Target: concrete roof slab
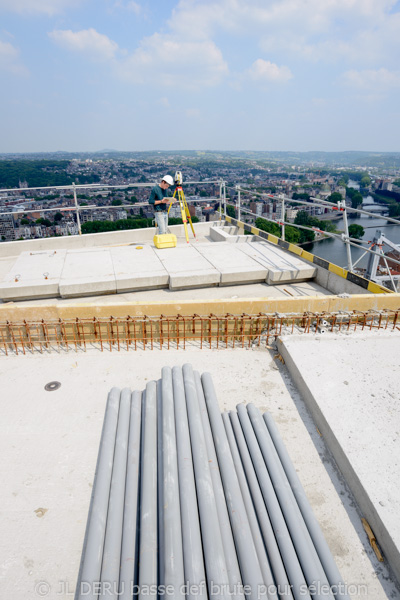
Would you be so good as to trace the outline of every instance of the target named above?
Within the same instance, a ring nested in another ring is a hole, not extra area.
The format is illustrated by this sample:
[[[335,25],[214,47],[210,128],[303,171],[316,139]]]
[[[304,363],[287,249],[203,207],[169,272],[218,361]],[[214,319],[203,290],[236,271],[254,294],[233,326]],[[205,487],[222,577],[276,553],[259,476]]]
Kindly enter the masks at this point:
[[[151,246],[145,245],[143,246],[131,246],[110,248],[110,251],[115,273],[117,293],[146,289],[154,289],[168,287],[169,275]]]
[[[267,269],[234,246],[223,243],[216,243],[212,244],[200,244],[195,247],[221,274],[220,284],[223,285],[261,282],[266,280],[267,273]]]
[[[242,252],[245,253],[264,266],[268,270],[267,281],[269,284],[290,282],[296,280],[312,279],[316,273],[315,267],[290,254],[271,244],[260,242],[250,242],[246,244],[241,244],[236,247]]]
[[[90,249],[90,251],[69,251],[66,257],[64,267],[60,279],[59,290],[61,297],[69,297],[100,294],[107,293],[116,293],[116,285],[114,268],[109,249]]]
[[[170,275],[169,284],[170,289],[179,289],[192,288],[217,285],[220,283],[220,272],[198,251],[196,246],[188,245],[186,246],[164,249],[156,249],[154,250],[163,265]]]
[[[327,334],[316,339],[293,336],[283,338],[280,349],[291,374],[312,414],[316,424],[333,454],[365,517],[373,530],[385,556],[389,561],[398,579],[400,580],[400,460],[400,403],[398,359],[400,351],[400,337],[395,331],[391,334],[387,333],[341,335]]]
[[[59,296],[58,285],[62,270],[64,266],[66,254],[66,250],[59,250],[55,251],[47,250],[32,252],[23,252],[16,260],[0,284],[0,297],[4,300],[20,300],[30,298],[45,298]]]

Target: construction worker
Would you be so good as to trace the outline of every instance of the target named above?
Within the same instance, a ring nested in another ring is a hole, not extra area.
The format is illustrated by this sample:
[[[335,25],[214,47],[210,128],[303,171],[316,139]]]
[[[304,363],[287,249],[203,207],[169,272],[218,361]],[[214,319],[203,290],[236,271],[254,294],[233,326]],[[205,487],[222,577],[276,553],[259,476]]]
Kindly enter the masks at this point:
[[[172,199],[167,196],[167,189],[174,183],[173,178],[169,175],[165,175],[160,184],[153,187],[149,199],[149,204],[154,204],[155,215],[155,219],[158,226],[160,235],[167,233],[168,221],[168,208]]]

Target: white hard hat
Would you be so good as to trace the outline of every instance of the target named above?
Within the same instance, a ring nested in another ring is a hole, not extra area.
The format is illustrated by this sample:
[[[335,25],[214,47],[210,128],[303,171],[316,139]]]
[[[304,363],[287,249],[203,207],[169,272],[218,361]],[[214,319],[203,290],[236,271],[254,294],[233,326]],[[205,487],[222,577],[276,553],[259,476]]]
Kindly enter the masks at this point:
[[[162,181],[164,181],[170,185],[173,185],[173,178],[169,175],[167,175],[163,177]]]

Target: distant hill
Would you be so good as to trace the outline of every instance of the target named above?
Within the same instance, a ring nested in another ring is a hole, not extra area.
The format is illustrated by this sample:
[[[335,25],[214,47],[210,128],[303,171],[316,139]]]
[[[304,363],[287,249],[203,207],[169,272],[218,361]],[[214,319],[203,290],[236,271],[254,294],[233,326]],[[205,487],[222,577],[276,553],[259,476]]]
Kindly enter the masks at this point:
[[[394,169],[400,168],[400,152],[345,151],[341,152],[332,152],[312,151],[306,152],[284,151],[218,151],[206,150],[202,151],[186,150],[160,151],[156,150],[143,152],[137,151],[119,151],[111,149],[106,149],[96,152],[71,152],[61,151],[45,153],[18,153],[0,154],[0,160],[51,160],[91,159],[95,160],[106,159],[122,159],[151,160],[170,157],[175,159],[222,160],[239,159],[290,165],[303,166],[355,167],[359,166]]]

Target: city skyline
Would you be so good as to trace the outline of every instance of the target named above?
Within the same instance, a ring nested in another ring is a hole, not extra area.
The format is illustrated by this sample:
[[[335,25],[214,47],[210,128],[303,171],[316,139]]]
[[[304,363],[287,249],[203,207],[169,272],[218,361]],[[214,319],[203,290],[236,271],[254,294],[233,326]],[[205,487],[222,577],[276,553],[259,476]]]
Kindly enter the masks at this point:
[[[323,3],[312,0],[280,0],[267,3],[257,0],[241,3],[231,0],[171,0],[151,3],[147,0],[0,0],[0,75],[2,79],[0,152],[94,151],[109,148],[124,151],[169,150],[180,148],[220,150],[327,151],[365,150],[372,151],[399,151],[400,120],[397,96],[400,85],[398,62],[400,43],[400,3],[393,0],[333,0]]]

